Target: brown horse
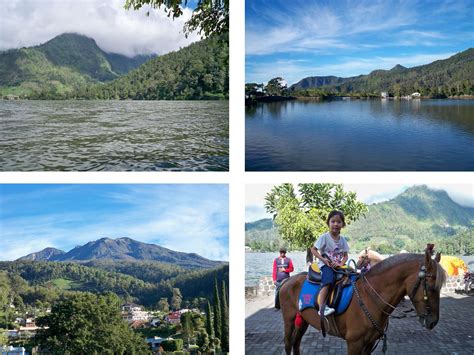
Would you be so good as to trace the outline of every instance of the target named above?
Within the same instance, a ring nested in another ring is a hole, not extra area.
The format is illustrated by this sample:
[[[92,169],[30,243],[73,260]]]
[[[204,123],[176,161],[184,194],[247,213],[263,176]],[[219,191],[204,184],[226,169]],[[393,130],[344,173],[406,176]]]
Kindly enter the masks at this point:
[[[424,255],[418,254],[399,254],[386,259],[375,266],[363,276],[354,283],[354,291],[358,290],[358,296],[355,291],[347,310],[343,314],[328,316],[328,320],[333,317],[327,324],[328,333],[346,340],[349,355],[370,354],[377,342],[383,335],[388,326],[389,316],[405,295],[409,296],[413,304],[421,324],[428,329],[432,330],[439,320],[439,312],[440,290],[446,278],[446,273],[439,264],[440,254],[437,254],[435,260],[431,258],[432,250],[428,247]],[[287,354],[300,354],[300,345],[302,337],[310,325],[320,330],[320,318],[316,309],[308,308],[299,313],[298,306],[299,295],[306,277],[306,272],[290,277],[280,290],[279,295],[285,330],[285,349]]]

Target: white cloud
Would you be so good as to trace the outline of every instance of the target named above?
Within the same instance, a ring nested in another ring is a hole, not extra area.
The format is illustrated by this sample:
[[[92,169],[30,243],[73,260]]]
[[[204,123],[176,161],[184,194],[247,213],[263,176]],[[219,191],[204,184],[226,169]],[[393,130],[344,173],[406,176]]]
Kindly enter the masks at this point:
[[[357,193],[357,198],[367,204],[379,203],[392,199],[410,187],[409,185],[393,184],[344,184],[345,191],[353,191]],[[274,185],[268,184],[252,184],[246,186],[246,222],[250,222],[265,218],[271,218],[271,215],[265,213],[264,207],[264,198]],[[427,184],[428,187],[435,190],[445,190],[452,200],[463,206],[474,208],[474,185],[470,184]]]
[[[138,11],[124,9],[125,0],[83,0],[79,1],[67,0],[51,0],[47,1],[25,0],[0,0],[2,8],[2,14],[0,36],[0,50],[37,45],[65,32],[76,32],[94,38],[99,46],[105,51],[118,53],[130,56],[149,53],[163,54],[183,47],[199,39],[198,34],[192,34],[186,39],[182,32],[183,25],[190,17],[192,11],[188,8],[184,8],[184,14],[179,18],[172,20],[161,10],[144,7]],[[150,11],[150,16],[146,16],[146,11]]]

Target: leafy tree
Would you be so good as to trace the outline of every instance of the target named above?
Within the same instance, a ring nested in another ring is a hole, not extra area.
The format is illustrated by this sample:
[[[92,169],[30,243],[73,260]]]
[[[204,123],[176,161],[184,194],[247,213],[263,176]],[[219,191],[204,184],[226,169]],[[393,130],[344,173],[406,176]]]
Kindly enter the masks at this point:
[[[62,299],[54,305],[49,315],[39,318],[38,325],[46,328],[39,331],[35,337],[35,341],[42,350],[54,354],[104,353],[102,354],[149,353],[147,344],[128,327],[127,323],[122,320],[120,314],[120,301],[118,297],[111,293],[103,295],[95,295],[88,293],[80,293]]]
[[[161,298],[159,302],[158,303],[158,308],[159,310],[167,313],[168,311],[169,313],[169,304],[167,298]]]
[[[182,295],[180,289],[178,288],[173,288],[173,293],[171,301],[171,305],[172,309],[177,310],[179,310],[181,306],[182,299]]]
[[[267,95],[278,96],[286,95],[287,93],[287,85],[284,79],[280,77],[277,77],[272,79],[266,84],[265,91]]]
[[[185,23],[184,31],[186,35],[196,30],[207,37],[213,34],[220,34],[229,32],[229,0],[198,0],[196,6],[190,19]],[[167,12],[169,17],[178,18],[183,14],[182,7],[187,5],[188,0],[127,0],[124,7],[129,10],[132,6],[136,10],[140,9],[143,5],[147,4],[154,8],[159,8],[163,7]]]
[[[298,184],[299,195],[298,197],[292,184],[284,184],[273,187],[271,191],[265,196],[265,207],[267,211],[273,215],[276,223],[283,238],[289,242],[293,247],[300,248],[307,248],[308,255],[307,259],[312,260],[309,250],[315,241],[317,237],[327,231],[326,219],[328,214],[331,210],[341,210],[345,215],[346,224],[356,220],[368,211],[367,206],[358,200],[355,192],[345,192],[342,184],[323,184],[311,183],[309,184]]]
[[[0,346],[3,346],[8,345],[8,337],[6,333],[5,334],[5,330],[0,328]]]

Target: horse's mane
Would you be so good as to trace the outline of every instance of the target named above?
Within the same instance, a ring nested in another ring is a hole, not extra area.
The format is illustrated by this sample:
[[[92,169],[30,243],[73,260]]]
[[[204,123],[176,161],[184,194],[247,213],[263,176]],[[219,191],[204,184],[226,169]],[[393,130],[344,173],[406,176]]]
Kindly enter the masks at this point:
[[[368,254],[372,256],[373,257],[377,258],[379,260],[384,260],[384,257],[380,254],[374,250],[368,250]]]
[[[403,263],[416,261],[423,262],[425,255],[419,254],[403,253],[405,254],[398,254],[387,258],[372,267],[367,273],[367,275],[376,275],[385,273],[389,269],[399,264]],[[439,291],[444,284],[446,280],[447,276],[446,272],[440,264],[434,260],[431,260],[435,263],[437,272],[436,273],[436,283],[435,287]]]

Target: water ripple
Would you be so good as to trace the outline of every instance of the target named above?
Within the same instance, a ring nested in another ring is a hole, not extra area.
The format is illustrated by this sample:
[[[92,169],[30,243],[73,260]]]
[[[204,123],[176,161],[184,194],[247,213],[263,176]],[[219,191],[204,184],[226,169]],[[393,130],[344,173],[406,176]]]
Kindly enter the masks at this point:
[[[0,165],[2,171],[161,171],[227,171],[229,166],[228,113],[228,102],[164,101],[0,101]]]

